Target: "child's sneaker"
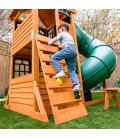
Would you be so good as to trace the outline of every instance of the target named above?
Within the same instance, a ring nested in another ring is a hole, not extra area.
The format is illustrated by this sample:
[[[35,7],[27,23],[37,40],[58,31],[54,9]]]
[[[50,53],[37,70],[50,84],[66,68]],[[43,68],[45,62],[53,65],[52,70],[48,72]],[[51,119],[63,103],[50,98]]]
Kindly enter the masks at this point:
[[[65,75],[64,71],[61,71],[54,76],[53,77],[53,78],[57,78],[65,76]]]
[[[78,84],[79,85],[75,85],[72,90],[74,91],[78,91],[82,90],[82,86]]]

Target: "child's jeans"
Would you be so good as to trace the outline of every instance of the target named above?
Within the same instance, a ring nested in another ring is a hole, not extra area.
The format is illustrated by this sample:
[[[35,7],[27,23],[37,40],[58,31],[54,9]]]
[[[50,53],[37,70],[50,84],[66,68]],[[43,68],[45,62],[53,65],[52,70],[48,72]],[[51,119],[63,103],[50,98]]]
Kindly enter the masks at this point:
[[[74,85],[79,84],[79,81],[76,74],[74,67],[74,65],[76,58],[77,53],[75,48],[74,46],[70,46],[68,47],[67,47],[61,50],[55,54],[51,56],[52,62],[57,73],[61,71],[63,71],[63,70],[58,61],[64,59],[65,59],[67,66],[69,75],[72,81],[73,86]]]

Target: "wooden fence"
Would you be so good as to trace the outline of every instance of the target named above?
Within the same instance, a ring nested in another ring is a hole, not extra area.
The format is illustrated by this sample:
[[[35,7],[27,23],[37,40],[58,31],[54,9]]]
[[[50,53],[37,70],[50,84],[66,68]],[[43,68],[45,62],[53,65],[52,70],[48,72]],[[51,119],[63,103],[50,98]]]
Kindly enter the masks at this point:
[[[4,94],[5,87],[6,88],[9,84],[9,79],[10,65],[10,45],[8,43],[1,41],[0,42],[0,94]]]
[[[117,64],[115,69],[110,78],[106,81],[107,83],[107,87],[111,87],[114,86],[114,82],[119,78],[120,78],[120,42],[116,43],[115,44],[114,42],[113,47],[117,56]]]

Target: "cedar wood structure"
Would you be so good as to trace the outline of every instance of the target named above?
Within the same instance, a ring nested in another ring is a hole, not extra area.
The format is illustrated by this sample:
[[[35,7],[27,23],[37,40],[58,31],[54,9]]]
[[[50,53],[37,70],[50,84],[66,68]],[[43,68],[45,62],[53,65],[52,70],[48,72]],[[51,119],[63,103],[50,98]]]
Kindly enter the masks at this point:
[[[87,115],[87,112],[83,103],[84,98],[82,90],[80,95],[82,95],[80,99],[75,99],[72,90],[72,84],[70,79],[67,74],[62,85],[57,84],[56,80],[51,77],[56,73],[52,64],[51,65],[50,53],[55,53],[58,51],[58,47],[59,43],[58,42],[51,46],[47,45],[48,40],[56,36],[58,32],[58,26],[64,23],[68,24],[70,28],[70,33],[73,37],[77,46],[76,39],[76,35],[74,27],[74,22],[73,15],[77,12],[73,9],[69,10],[61,10],[45,9],[37,10],[39,9],[29,10],[21,10],[13,10],[9,18],[13,23],[13,30],[11,59],[10,76],[10,87],[5,106],[5,108],[27,115],[44,122],[48,122],[48,115],[53,114],[56,124],[58,124],[80,117]],[[79,56],[77,57],[79,68],[79,72],[78,77],[82,85],[82,81],[80,67],[80,61]],[[20,15],[24,13],[27,17],[23,21],[19,19]],[[65,65],[65,61],[63,60],[59,63],[63,66]],[[42,27],[38,25],[42,22]]]
[[[16,9],[18,10],[13,10],[9,18],[13,23],[13,27],[12,50],[11,55],[10,78],[10,83],[9,92],[7,98],[6,103],[4,107],[11,110],[27,115],[44,122],[48,122],[48,115],[53,114],[56,124],[58,124],[77,118],[88,115],[86,110],[85,105],[90,105],[104,101],[104,98],[87,102],[84,101],[84,92],[80,91],[81,97],[80,99],[75,99],[72,90],[72,84],[70,79],[67,74],[63,81],[62,85],[57,84],[56,80],[51,77],[56,73],[52,64],[51,65],[50,53],[56,53],[58,50],[59,41],[51,46],[48,46],[47,41],[56,36],[58,32],[58,26],[64,23],[69,24],[70,31],[69,31],[73,38],[76,44],[76,48],[77,50],[76,34],[74,26],[74,22],[73,15],[77,12],[73,9],[63,10],[43,9],[37,10],[39,9],[29,10],[24,10]],[[81,85],[82,83],[79,54],[77,57],[79,74],[78,75]],[[19,19],[20,15],[25,13],[27,17],[23,20]],[[65,65],[65,61],[63,60],[59,62],[63,66]],[[39,26],[42,21],[42,26],[43,27]],[[106,85],[104,81],[104,88]]]

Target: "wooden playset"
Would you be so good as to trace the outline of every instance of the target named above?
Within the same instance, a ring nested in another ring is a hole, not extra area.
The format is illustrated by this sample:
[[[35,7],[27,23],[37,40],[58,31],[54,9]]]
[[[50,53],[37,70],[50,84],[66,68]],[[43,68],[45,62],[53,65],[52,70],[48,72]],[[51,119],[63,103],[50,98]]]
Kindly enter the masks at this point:
[[[9,18],[13,23],[13,29],[12,46],[11,59],[10,82],[9,93],[6,101],[5,108],[27,115],[44,122],[48,122],[48,115],[53,114],[56,124],[58,124],[77,118],[88,115],[84,104],[83,103],[83,92],[81,92],[81,98],[75,100],[72,90],[72,84],[67,74],[64,79],[62,85],[59,85],[56,80],[51,77],[56,73],[51,63],[50,54],[58,52],[58,47],[59,43],[58,42],[50,46],[47,43],[49,39],[54,37],[58,34],[57,29],[59,25],[65,23],[69,25],[70,29],[70,33],[73,37],[76,44],[76,36],[74,26],[74,22],[73,15],[76,13],[75,10],[54,10],[50,9],[42,10],[35,9],[37,10],[13,10]],[[79,68],[79,73],[78,77],[82,85],[82,80],[80,70],[80,62],[79,57],[77,57]],[[22,13],[26,14],[27,17],[22,22],[19,18]],[[63,66],[65,65],[65,61],[63,60],[59,62]],[[42,26],[38,25],[42,22]]]
[[[75,100],[74,94],[72,90],[72,84],[70,79],[67,73],[62,81],[64,81],[60,84],[54,79],[52,77],[56,73],[51,61],[50,54],[55,54],[58,50],[59,42],[57,42],[51,46],[48,45],[47,42],[58,34],[58,26],[65,23],[69,25],[70,31],[69,31],[72,36],[74,40],[76,45],[76,49],[78,50],[77,44],[76,35],[74,24],[74,19],[73,17],[76,11],[72,9],[63,10],[45,9],[37,9],[31,10],[23,9],[25,10],[17,9],[13,10],[9,17],[9,19],[13,22],[12,43],[11,59],[10,74],[10,83],[9,90],[5,106],[3,106],[7,109],[9,109],[29,116],[44,122],[49,122],[48,115],[53,113],[54,119],[56,124],[58,124],[72,120],[87,115],[87,112],[85,106],[90,105],[104,101],[104,98],[87,102],[85,102],[83,90],[79,92],[81,97]],[[80,65],[80,57],[78,54],[77,58],[78,70],[78,77],[81,84],[82,84],[82,81]],[[66,64],[64,60],[60,61],[60,63],[63,68]],[[21,17],[22,13],[25,16]]]

